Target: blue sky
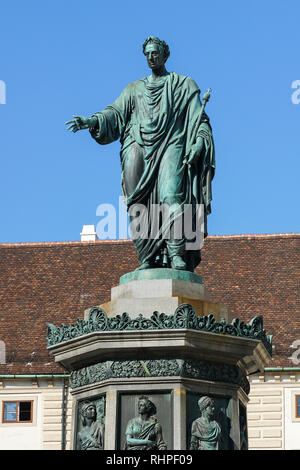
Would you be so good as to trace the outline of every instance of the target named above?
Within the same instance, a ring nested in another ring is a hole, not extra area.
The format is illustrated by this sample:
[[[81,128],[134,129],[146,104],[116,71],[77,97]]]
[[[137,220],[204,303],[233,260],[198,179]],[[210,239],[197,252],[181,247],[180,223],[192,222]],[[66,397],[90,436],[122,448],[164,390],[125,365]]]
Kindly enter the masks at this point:
[[[0,53],[0,80],[6,84],[6,104],[0,104],[0,152],[1,164],[0,187],[0,243],[79,240],[83,224],[98,224],[96,209],[100,203],[117,205],[120,194],[120,179],[119,142],[99,147],[86,130],[75,134],[67,132],[64,123],[76,114],[89,116],[114,101],[128,83],[149,74],[141,46],[148,35],[158,35],[170,45],[171,54],[166,69],[194,78],[203,93],[209,87],[213,88],[211,100],[207,106],[214,133],[217,169],[213,185],[212,213],[208,221],[209,235],[288,233],[299,231],[299,208],[300,104],[292,103],[292,82],[300,80],[299,59],[299,31],[300,1],[256,0],[212,0],[206,3],[199,0],[142,2],[134,0],[116,0],[112,2],[91,0],[87,2],[56,0],[48,1],[16,1],[1,4]]]

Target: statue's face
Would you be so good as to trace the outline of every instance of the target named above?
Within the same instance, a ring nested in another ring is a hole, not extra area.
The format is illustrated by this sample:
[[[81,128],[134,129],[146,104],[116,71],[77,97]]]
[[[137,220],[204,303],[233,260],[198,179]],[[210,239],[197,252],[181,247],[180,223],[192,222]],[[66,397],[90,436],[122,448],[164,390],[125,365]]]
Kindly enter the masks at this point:
[[[214,408],[214,403],[212,400],[210,404],[206,409],[206,412],[209,417],[212,417],[214,414],[215,406]]]
[[[143,399],[138,402],[138,412],[141,414],[143,414],[147,412],[147,401]]]
[[[96,414],[96,410],[94,406],[92,405],[91,405],[86,409],[85,414],[86,418],[91,419],[95,418]]]
[[[157,69],[162,66],[165,62],[165,58],[163,53],[160,47],[157,43],[148,43],[145,49],[145,53],[147,60],[148,66],[152,69]]]

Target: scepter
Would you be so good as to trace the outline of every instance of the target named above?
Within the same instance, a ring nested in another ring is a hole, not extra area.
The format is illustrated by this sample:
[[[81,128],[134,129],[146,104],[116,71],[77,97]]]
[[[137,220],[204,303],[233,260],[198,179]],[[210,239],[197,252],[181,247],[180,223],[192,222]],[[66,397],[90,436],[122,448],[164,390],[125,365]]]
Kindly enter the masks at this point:
[[[208,88],[206,92],[205,92],[203,96],[203,100],[200,112],[200,120],[201,118],[203,113],[207,102],[209,101],[211,95],[210,94],[212,90],[211,88]]]
[[[210,88],[208,88],[206,92],[203,96],[203,101],[201,113],[201,115],[207,102],[209,101],[210,97],[210,92],[213,90]]]
[[[210,94],[212,90],[211,88],[208,88],[206,92],[204,93],[203,97],[202,104],[199,115],[199,120],[201,121],[202,116],[207,102],[209,101],[211,95]],[[190,166],[190,164],[188,164],[187,159],[188,155],[186,155],[183,161],[183,164],[186,165]]]

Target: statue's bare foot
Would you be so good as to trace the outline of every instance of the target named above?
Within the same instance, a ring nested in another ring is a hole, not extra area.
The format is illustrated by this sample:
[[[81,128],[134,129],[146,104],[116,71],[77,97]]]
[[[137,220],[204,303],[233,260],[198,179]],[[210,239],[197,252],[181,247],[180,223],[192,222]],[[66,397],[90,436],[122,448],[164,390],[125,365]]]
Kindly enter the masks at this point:
[[[152,267],[151,263],[147,262],[144,263],[139,267],[136,269],[136,271],[141,270],[148,269],[152,268]]]
[[[186,268],[186,264],[184,260],[183,260],[181,256],[177,255],[172,257],[171,266],[174,269],[185,270]]]

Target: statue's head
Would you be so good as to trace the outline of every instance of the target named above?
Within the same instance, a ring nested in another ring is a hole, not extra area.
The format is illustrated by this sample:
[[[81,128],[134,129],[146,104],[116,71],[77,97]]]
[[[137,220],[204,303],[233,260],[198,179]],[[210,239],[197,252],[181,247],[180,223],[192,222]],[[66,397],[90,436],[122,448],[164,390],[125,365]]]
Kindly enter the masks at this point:
[[[154,403],[147,397],[145,396],[141,396],[138,400],[138,412],[141,414],[147,414],[150,416],[156,414],[156,407]]]
[[[158,38],[153,36],[149,36],[143,43],[143,52],[147,59],[148,64],[150,68],[157,68],[164,65],[170,54],[169,47],[166,42]]]
[[[80,412],[82,419],[82,423],[85,427],[86,423],[86,420],[89,419],[93,421],[96,419],[96,407],[94,403],[90,402],[85,402],[81,405]]]
[[[199,409],[202,415],[204,414],[202,413],[207,413],[211,416],[213,415],[214,411],[214,400],[211,398],[207,396],[204,396],[200,398],[198,402]]]

